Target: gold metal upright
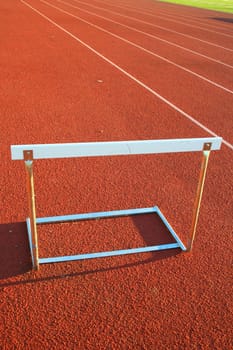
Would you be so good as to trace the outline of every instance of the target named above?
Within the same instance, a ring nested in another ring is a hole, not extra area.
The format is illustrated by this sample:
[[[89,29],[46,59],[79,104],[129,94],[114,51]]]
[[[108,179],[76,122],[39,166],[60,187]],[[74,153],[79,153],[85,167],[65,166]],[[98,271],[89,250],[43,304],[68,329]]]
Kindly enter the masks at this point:
[[[27,174],[27,186],[28,198],[29,208],[30,228],[31,232],[28,233],[31,234],[31,249],[32,259],[33,269],[38,270],[39,268],[38,246],[37,232],[36,219],[35,196],[34,188],[33,167],[33,152],[34,151],[30,150],[28,151],[24,151],[24,156],[25,166]]]
[[[195,238],[196,230],[199,214],[202,197],[204,185],[206,174],[208,163],[211,147],[211,143],[205,143],[203,149],[203,155],[200,174],[199,176],[199,180],[197,190],[196,196],[194,204],[193,214],[191,228],[191,235],[188,244],[187,251],[189,252],[192,250],[193,244]]]

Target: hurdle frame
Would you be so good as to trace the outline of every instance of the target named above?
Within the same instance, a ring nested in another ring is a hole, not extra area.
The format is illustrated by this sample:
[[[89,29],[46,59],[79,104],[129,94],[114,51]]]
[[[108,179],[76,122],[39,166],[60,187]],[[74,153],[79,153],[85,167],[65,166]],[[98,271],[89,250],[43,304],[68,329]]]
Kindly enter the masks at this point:
[[[202,196],[210,152],[213,150],[220,150],[222,139],[221,137],[210,137],[208,138],[176,139],[154,140],[130,141],[96,142],[82,143],[50,144],[12,145],[11,150],[12,160],[24,160],[27,176],[27,188],[29,208],[29,216],[26,220],[28,237],[33,270],[38,270],[40,264],[44,264],[79,260],[139,253],[181,248],[180,249],[185,252],[191,251],[195,237]],[[70,158],[127,155],[170,153],[189,152],[202,152],[203,154],[195,201],[194,204],[190,235],[187,248],[157,206],[146,208],[139,208],[109,211],[47,217],[36,218],[36,209],[33,170],[33,160],[40,159]],[[39,258],[38,240],[37,231],[37,225],[85,220],[146,214],[156,213],[175,240],[175,243],[166,244],[128,249],[98,252],[74,255],[60,256],[44,258]]]

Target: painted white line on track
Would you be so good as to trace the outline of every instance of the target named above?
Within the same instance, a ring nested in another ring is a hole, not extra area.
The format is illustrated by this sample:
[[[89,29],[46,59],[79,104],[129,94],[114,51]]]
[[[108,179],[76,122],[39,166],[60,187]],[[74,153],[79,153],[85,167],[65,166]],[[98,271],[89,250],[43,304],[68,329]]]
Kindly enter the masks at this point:
[[[217,47],[231,52],[233,51],[233,49],[228,48],[199,38],[186,34],[161,26],[153,24],[154,23],[144,21],[131,16],[124,15],[118,12],[107,10],[105,8],[97,6],[91,5],[87,3],[77,0],[72,0],[75,2],[83,4],[87,6],[99,9],[110,13],[136,21],[150,26],[162,29],[162,30],[177,34],[188,38],[194,40],[196,40],[202,42],[211,46]]]
[[[96,28],[96,29],[106,33],[126,43],[139,49],[168,63],[197,77],[209,83],[210,84],[227,92],[233,94],[233,91],[200,75],[184,67],[157,54],[151,51],[146,49],[143,47],[132,42],[105,29],[88,21],[87,21],[82,18],[64,10],[58,7],[51,4],[44,0],[39,0],[42,2],[53,8],[57,9],[59,11],[79,20],[87,24],[92,27]],[[61,0],[57,0],[57,1],[68,5],[69,6],[76,8],[76,6],[71,5]]]
[[[144,32],[133,27],[129,26],[126,25],[116,21],[90,11],[84,9],[77,6],[74,7],[82,11],[100,18],[105,19],[105,20],[121,26],[131,30],[149,37],[162,42],[166,44],[170,45],[193,54],[204,58],[210,61],[212,61],[219,64],[231,69],[233,69],[233,66],[228,64],[221,61],[205,55],[192,50],[179,45],[166,40],[151,34]],[[68,5],[73,7],[75,6],[73,5]],[[60,2],[62,2],[59,0],[55,0]]]
[[[108,3],[100,1],[100,3],[111,6],[120,8],[121,9],[126,10],[133,11],[137,13],[143,14],[156,18],[160,18],[163,20],[181,24],[189,27],[196,28],[213,33],[228,37],[232,38],[232,35],[225,33],[220,32],[215,30],[213,30],[200,26],[188,23],[182,22],[176,19],[177,20],[166,18],[163,17],[165,16],[158,15],[154,13],[153,13],[127,6],[127,7]],[[171,15],[170,17],[172,17]],[[175,17],[174,15],[173,17]]]
[[[57,23],[29,4],[23,0],[20,0],[22,3],[30,8],[35,12],[61,30],[78,42],[101,58],[115,68],[132,80],[158,98],[173,109],[175,110],[198,126],[205,131],[211,135],[216,137],[220,137],[217,134],[208,128],[193,117],[181,109],[149,87],[132,75],[113,62],[103,55],[81,40],[76,36]],[[224,139],[222,141],[226,146],[232,150],[233,150],[233,145],[228,142]]]
[[[124,10],[134,11],[138,13],[148,15],[154,17],[160,17],[166,20],[170,20],[163,17],[162,17],[163,15],[174,18],[185,18],[189,23],[188,22],[184,23],[185,22],[178,21],[178,23],[184,24],[190,26],[190,22],[192,22],[196,23],[196,27],[208,31],[207,27],[214,28],[220,28],[217,26],[205,23],[205,26],[200,26],[200,22],[191,17],[187,17],[180,15],[176,14],[176,15],[165,12],[162,10],[160,8],[158,12],[161,16],[156,15],[154,11],[152,12],[151,13],[152,9],[148,11],[144,11],[142,8],[138,8],[127,5],[122,6],[114,4],[114,5],[107,2],[98,0],[98,3],[100,3],[103,5],[118,7]],[[232,34],[221,32],[214,30],[209,30],[212,32],[222,35],[230,36],[232,39]],[[229,27],[221,27],[224,29],[229,29]],[[202,25],[204,23],[202,22],[201,22]]]

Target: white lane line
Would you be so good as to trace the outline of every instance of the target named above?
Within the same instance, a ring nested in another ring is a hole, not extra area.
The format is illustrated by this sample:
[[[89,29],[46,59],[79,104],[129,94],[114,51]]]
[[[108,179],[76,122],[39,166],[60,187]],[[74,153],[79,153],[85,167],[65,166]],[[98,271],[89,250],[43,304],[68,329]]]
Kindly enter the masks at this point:
[[[77,0],[72,0],[75,2],[83,4],[87,6],[99,9],[109,13],[130,19],[147,25],[158,28],[162,29],[162,30],[177,34],[181,36],[183,36],[193,40],[196,40],[212,46],[216,47],[232,52],[233,50],[233,49],[228,48],[208,41],[186,34],[173,30],[169,29],[165,27],[153,24],[154,23],[144,21],[131,16],[124,15],[118,12],[107,10],[105,8],[97,6],[91,5],[87,3]]]
[[[105,19],[105,20],[121,26],[131,30],[149,37],[175,47],[183,50],[198,56],[202,57],[206,59],[222,65],[224,66],[232,69],[233,67],[233,66],[228,64],[221,61],[205,55],[192,50],[166,40],[156,36],[142,31],[130,26],[125,25],[120,22],[115,21],[103,16],[76,6],[74,7],[82,11],[100,18]],[[60,0],[55,0],[58,1]]]
[[[164,19],[166,18],[162,17],[163,15],[174,18],[185,18],[189,23],[188,22],[184,23],[185,22],[178,21],[178,23],[184,24],[190,26],[190,22],[196,23],[195,27],[208,31],[207,27],[214,28],[218,28],[219,30],[219,27],[214,25],[205,23],[205,26],[199,24],[204,24],[202,20],[202,22],[197,20],[192,17],[187,17],[180,15],[176,15],[165,12],[162,10],[156,11],[156,13],[158,12],[160,16],[156,15],[155,12],[156,8],[155,7],[153,13],[151,8],[149,11],[145,11],[141,8],[138,8],[123,4],[124,6],[110,4],[109,2],[103,1],[98,0],[97,3],[101,3],[103,5],[118,7],[125,10],[134,11],[141,14],[145,14],[154,17],[159,17]],[[221,32],[214,30],[209,30],[211,31],[218,34],[233,37],[232,34]],[[225,27],[221,27],[222,29],[226,29],[227,28]],[[198,23],[199,25],[197,26]]]
[[[172,65],[193,75],[209,83],[214,86],[223,90],[229,93],[233,94],[233,91],[200,75],[178,64],[163,57],[132,42],[105,29],[88,21],[87,21],[82,18],[64,10],[47,2],[48,1],[40,0],[42,2],[53,8],[57,9],[59,11],[79,20],[87,24],[92,27],[93,27],[114,37],[149,54],[158,58]],[[77,8],[78,7],[69,4],[64,1],[60,0],[57,0],[58,2],[66,4],[71,7],[73,8]]]
[[[100,53],[87,44],[81,40],[76,36],[45,15],[41,12],[33,7],[29,4],[23,0],[20,0],[20,1],[42,17],[68,35],[101,58],[122,73],[142,87],[161,100],[170,107],[178,112],[198,126],[205,131],[211,135],[215,137],[219,137],[217,134],[198,121],[190,115],[160,95],[155,91],[149,87],[129,73],[116,64]],[[229,148],[233,151],[233,145],[228,142],[224,139],[223,140],[222,142]]]
[[[160,18],[163,20],[181,24],[186,26],[203,30],[213,33],[228,37],[233,38],[233,36],[229,34],[220,32],[215,30],[208,29],[208,28],[197,25],[191,24],[186,22],[182,22],[176,19],[177,20],[166,18],[163,17],[165,16],[157,15],[157,14],[141,10],[142,9],[135,9],[137,8],[127,6],[127,7],[108,3],[100,1],[100,3],[111,6],[119,8],[125,10],[133,11],[140,14],[145,14],[152,17],[156,18]],[[171,14],[170,17],[172,17]],[[173,16],[173,17],[177,18],[174,16]]]

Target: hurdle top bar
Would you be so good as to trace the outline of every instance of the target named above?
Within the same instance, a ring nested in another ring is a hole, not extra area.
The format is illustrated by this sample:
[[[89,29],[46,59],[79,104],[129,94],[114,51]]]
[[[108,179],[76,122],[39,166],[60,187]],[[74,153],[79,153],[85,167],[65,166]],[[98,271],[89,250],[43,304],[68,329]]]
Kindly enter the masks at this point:
[[[24,151],[33,151],[33,159],[65,158],[80,157],[110,156],[119,155],[153,154],[164,153],[189,152],[200,151],[204,150],[204,145],[209,144],[211,150],[220,150],[222,139],[221,137],[210,137],[208,138],[197,138],[175,139],[151,140],[127,141],[100,142],[70,143],[46,144],[16,145],[11,145],[11,152],[12,160],[24,160]]]

